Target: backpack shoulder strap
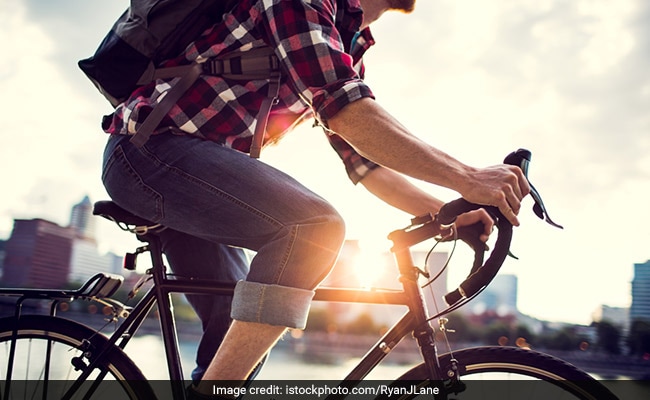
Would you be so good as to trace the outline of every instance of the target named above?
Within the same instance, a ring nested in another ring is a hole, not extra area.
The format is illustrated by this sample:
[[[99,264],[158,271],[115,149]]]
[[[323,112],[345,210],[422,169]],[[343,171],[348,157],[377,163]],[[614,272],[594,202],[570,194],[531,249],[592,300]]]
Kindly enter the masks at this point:
[[[184,66],[150,69],[143,76],[137,84],[143,85],[158,79],[164,79],[177,77],[181,78],[147,117],[130,141],[138,147],[142,147],[153,133],[162,120],[185,92],[194,84],[200,75],[204,73],[231,79],[241,80],[268,79],[269,83],[267,96],[262,102],[258,115],[250,152],[251,157],[259,158],[270,111],[278,96],[281,76],[280,64],[272,49],[267,46],[244,52],[236,52]]]
[[[148,140],[151,135],[167,113],[170,111],[173,106],[198,78],[201,74],[203,70],[202,65],[194,62],[173,88],[167,94],[157,106],[153,108],[151,112],[137,131],[129,141],[139,148],[143,146]]]
[[[249,153],[250,157],[255,158],[259,158],[260,156],[269,116],[270,114],[271,108],[277,101],[279,93],[281,75],[278,71],[277,77],[272,78],[269,82],[268,92],[267,97],[263,100],[257,115],[256,125],[253,136]]]

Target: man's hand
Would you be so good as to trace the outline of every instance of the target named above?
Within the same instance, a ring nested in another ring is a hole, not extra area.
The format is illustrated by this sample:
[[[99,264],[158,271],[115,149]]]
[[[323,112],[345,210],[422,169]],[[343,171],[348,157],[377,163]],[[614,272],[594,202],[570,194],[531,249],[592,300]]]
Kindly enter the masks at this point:
[[[478,222],[482,222],[484,229],[483,233],[479,237],[482,242],[487,242],[488,239],[493,230],[494,226],[494,221],[490,215],[483,209],[479,209],[460,215],[456,220],[456,227],[459,228],[465,226],[469,226],[474,224]]]
[[[499,209],[504,216],[515,226],[519,226],[519,221],[517,217],[521,207],[521,201],[530,191],[530,187],[526,178],[521,169],[515,166],[507,165],[503,164],[490,167],[477,169],[472,175],[472,179],[473,183],[467,185],[465,190],[461,191],[461,195],[467,200],[474,203],[495,206]]]
[[[496,206],[507,219],[515,226],[520,225],[517,216],[522,198],[531,190],[522,171],[517,167],[509,165],[501,165],[485,168],[476,168],[469,166],[415,137],[402,125],[376,102],[369,98],[363,98],[349,104],[327,121],[331,131],[336,132],[362,155],[378,164],[407,176],[457,191],[468,201],[478,204]]]

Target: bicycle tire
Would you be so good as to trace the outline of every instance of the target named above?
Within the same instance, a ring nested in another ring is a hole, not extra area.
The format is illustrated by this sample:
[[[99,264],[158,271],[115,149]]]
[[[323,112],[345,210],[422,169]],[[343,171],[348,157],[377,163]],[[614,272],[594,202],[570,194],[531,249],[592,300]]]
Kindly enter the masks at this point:
[[[0,395],[3,400],[34,398],[61,398],[81,371],[97,353],[107,345],[108,341],[105,336],[86,326],[71,320],[43,315],[27,315],[19,318],[9,317],[0,319]],[[114,345],[97,366],[107,371],[106,381],[102,381],[92,392],[90,399],[154,399],[155,395],[151,387],[139,369],[120,348]],[[85,398],[86,392],[93,384],[99,374],[98,368],[78,392],[71,399]],[[14,354],[14,365],[11,376],[7,377],[14,331],[16,335],[16,350]],[[46,366],[46,353],[51,354],[51,362]],[[35,368],[31,365],[32,361],[37,364]]]
[[[616,396],[601,383],[583,371],[564,361],[549,355],[531,350],[509,347],[486,346],[460,350],[453,353],[453,359],[457,360],[458,370],[462,381],[466,386],[466,390],[450,397],[461,400],[470,399],[524,399],[528,400],[545,399],[617,400]],[[427,378],[426,366],[422,363],[406,372],[398,380],[405,382],[425,382]],[[452,356],[448,353],[439,356],[439,361],[444,372],[451,364]],[[416,394],[402,398],[416,398]]]

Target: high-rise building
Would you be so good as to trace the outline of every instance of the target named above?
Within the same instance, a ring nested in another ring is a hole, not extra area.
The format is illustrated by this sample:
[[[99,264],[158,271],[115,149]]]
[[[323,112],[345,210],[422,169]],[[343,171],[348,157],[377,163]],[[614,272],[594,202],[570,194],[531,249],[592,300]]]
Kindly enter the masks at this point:
[[[2,280],[3,284],[15,287],[19,286],[45,288],[57,288],[66,285],[70,268],[70,258],[74,231],[67,227],[62,227],[52,222],[41,219],[19,219],[14,221],[12,233],[6,244],[6,250]]]
[[[83,283],[91,277],[98,273],[103,273],[122,274],[122,257],[116,255],[112,253],[100,254],[95,242],[76,238],[73,240],[72,249],[70,260],[70,270],[67,281],[78,284]]]
[[[77,238],[89,241],[95,242],[95,226],[97,217],[92,215],[92,210],[93,206],[88,196],[85,196],[80,203],[73,206],[70,218],[70,226],[75,232]]]
[[[95,221],[98,217],[92,215],[92,204],[87,195],[81,202],[72,207],[69,227],[62,227],[52,222],[41,219],[23,220],[15,220],[12,235],[6,243],[4,267],[0,279],[5,285],[44,288],[59,288],[71,282],[78,283],[83,282],[98,272],[121,273],[121,258],[111,253],[100,255],[95,238]]]
[[[111,253],[103,255],[99,253],[95,236],[95,222],[98,217],[92,214],[92,203],[88,196],[85,196],[81,202],[72,207],[70,218],[70,229],[75,232],[75,237],[72,244],[72,250],[70,260],[70,269],[68,281],[78,283],[84,282],[93,275],[104,272],[113,273],[121,273],[121,258]],[[116,256],[118,260],[116,263]]]
[[[613,307],[606,305],[601,305],[592,313],[592,317],[593,321],[598,322],[607,322],[615,325],[622,328],[626,328],[629,326],[630,318],[630,309],[621,307]]]
[[[630,319],[631,321],[642,319],[650,321],[650,259],[644,263],[638,263],[634,264],[634,277],[631,285],[632,301],[630,311]]]
[[[493,311],[500,315],[517,315],[517,287],[518,283],[516,275],[504,274],[496,276],[490,284],[469,304],[468,308],[476,313],[481,313],[485,311]]]

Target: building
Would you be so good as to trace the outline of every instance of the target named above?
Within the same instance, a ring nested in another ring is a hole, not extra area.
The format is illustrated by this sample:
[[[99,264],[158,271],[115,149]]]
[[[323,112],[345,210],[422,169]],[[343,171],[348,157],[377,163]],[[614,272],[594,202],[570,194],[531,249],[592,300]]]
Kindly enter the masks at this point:
[[[634,275],[631,286],[632,300],[630,311],[630,321],[641,320],[641,319],[650,321],[650,259],[644,263],[640,263],[634,264]]]
[[[68,282],[79,284],[84,282],[96,274],[102,272],[116,274],[122,274],[122,257],[116,255],[112,253],[100,254],[94,241],[77,238],[73,240],[70,262],[70,270],[68,278]]]
[[[518,281],[516,275],[506,274],[502,274],[496,276],[493,280],[470,304],[469,308],[475,311],[492,311],[502,316],[509,315],[515,315],[518,313],[517,306],[517,291]]]
[[[627,329],[630,324],[630,309],[622,307],[613,307],[606,305],[602,305],[593,312],[592,316],[593,322],[608,322],[621,328]]]
[[[76,238],[87,241],[96,242],[95,234],[97,217],[92,214],[93,206],[88,196],[85,196],[80,203],[77,204],[72,207],[69,227],[75,231]]]
[[[508,274],[498,274],[485,289],[481,292],[466,306],[460,309],[461,313],[479,315],[487,313],[496,315],[502,317],[511,316],[522,317],[517,308],[517,303],[518,279],[516,275]]]
[[[87,195],[79,203],[73,206],[71,210],[70,221],[70,229],[74,231],[75,235],[72,245],[72,249],[70,261],[70,270],[68,278],[68,282],[80,283],[84,282],[95,274],[105,272],[118,274],[122,273],[121,268],[122,258],[111,253],[100,255],[97,245],[95,233],[96,229],[95,227],[96,221],[99,217],[92,215],[93,204]]]
[[[6,243],[4,267],[0,279],[4,285],[16,287],[58,288],[66,286],[70,283],[79,284],[96,274],[102,272],[119,274],[123,272],[121,268],[122,258],[111,253],[105,254],[99,253],[95,236],[95,222],[98,217],[92,215],[92,204],[87,195],[81,202],[72,207],[69,227],[62,227],[52,222],[41,219],[23,220],[15,220],[13,232]]]
[[[12,233],[6,244],[6,250],[2,280],[5,286],[21,287],[54,288],[62,287],[67,283],[70,270],[70,263],[72,243],[74,236],[74,231],[67,227],[62,227],[52,222],[41,219],[16,219],[14,223]]]
[[[4,240],[0,240],[0,281],[2,281],[3,270],[5,254],[6,241]]]
[[[364,289],[377,288],[394,290],[402,288],[398,279],[399,273],[391,252],[375,253],[366,249],[357,240],[346,240],[340,253],[339,258],[331,273],[320,287],[338,287],[358,289]],[[376,324],[389,326],[396,322],[406,312],[406,306],[398,305],[389,306],[373,304],[333,302],[314,302],[311,308],[318,309],[326,308],[329,313],[335,317],[337,323],[344,324],[353,321],[363,314],[370,315]],[[442,298],[447,292],[447,275],[446,270],[441,272],[439,277],[430,285],[423,290],[430,308],[429,312],[432,316],[436,311],[434,304],[441,310],[446,307]],[[439,252],[433,252],[427,257],[428,252],[415,250],[412,252],[414,264],[422,269],[427,269],[433,277],[440,272],[448,257],[447,253]],[[421,278],[420,283],[424,285],[425,279]],[[435,296],[435,303],[430,300]]]

